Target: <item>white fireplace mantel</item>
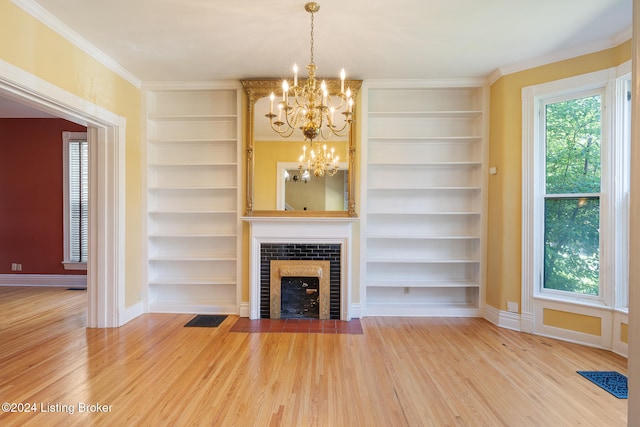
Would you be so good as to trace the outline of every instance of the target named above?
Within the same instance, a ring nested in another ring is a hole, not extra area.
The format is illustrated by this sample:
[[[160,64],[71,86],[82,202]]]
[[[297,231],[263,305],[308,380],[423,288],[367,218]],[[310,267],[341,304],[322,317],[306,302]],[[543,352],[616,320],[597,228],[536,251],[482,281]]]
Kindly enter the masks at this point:
[[[250,223],[251,230],[250,237],[249,260],[249,318],[258,320],[260,316],[260,249],[262,243],[299,244],[340,244],[341,269],[340,274],[341,286],[340,302],[341,300],[340,314],[341,320],[350,320],[352,316],[351,307],[352,269],[352,225],[359,218],[343,217],[324,217],[320,218],[300,217],[242,217],[243,221]]]

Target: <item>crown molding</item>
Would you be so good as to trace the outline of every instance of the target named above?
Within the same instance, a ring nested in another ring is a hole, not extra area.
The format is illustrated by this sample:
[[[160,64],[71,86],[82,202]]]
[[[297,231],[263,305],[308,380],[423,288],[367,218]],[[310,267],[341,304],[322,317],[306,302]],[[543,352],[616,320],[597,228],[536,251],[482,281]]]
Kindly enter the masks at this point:
[[[501,67],[493,71],[488,77],[489,86],[494,84],[497,80],[504,76],[522,71],[581,56],[616,47],[632,38],[632,27],[628,28],[608,39],[603,40],[569,49],[559,51],[529,59],[524,61]]]
[[[141,89],[142,81],[123,67],[112,58],[63,23],[53,15],[38,4],[32,0],[10,0],[16,5],[77,47],[104,66],[118,75],[137,88]]]

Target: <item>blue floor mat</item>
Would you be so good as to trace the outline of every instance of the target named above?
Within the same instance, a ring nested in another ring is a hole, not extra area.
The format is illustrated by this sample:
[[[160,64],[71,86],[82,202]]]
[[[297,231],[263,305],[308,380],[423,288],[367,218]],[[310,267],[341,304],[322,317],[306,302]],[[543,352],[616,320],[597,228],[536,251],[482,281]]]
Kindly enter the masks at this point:
[[[628,397],[628,391],[627,378],[626,376],[614,371],[578,371],[576,372],[608,392],[618,398],[625,399]]]

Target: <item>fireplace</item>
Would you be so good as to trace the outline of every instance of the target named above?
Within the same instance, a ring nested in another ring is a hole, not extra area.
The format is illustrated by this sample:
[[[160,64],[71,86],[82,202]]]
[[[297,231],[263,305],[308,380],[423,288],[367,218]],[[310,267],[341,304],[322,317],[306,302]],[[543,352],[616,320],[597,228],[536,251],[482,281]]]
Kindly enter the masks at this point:
[[[261,243],[260,248],[260,318],[274,318],[272,309],[274,298],[280,301],[280,277],[318,277],[321,281],[322,288],[318,291],[325,296],[327,315],[320,319],[340,319],[341,283],[341,245],[334,244],[274,243]],[[274,290],[278,294],[274,296]]]
[[[315,218],[293,217],[243,217],[251,226],[249,280],[249,295],[248,310],[241,308],[241,316],[248,316],[252,319],[271,318],[271,264],[275,261],[322,261],[330,263],[328,267],[321,267],[321,276],[329,279],[329,319],[350,320],[352,316],[351,288],[352,282],[351,227],[356,218]],[[290,277],[299,278],[318,277],[317,273],[304,272]],[[357,314],[353,317],[359,317],[359,304],[355,304]],[[318,299],[322,292],[318,283]],[[309,295],[315,293],[309,290]],[[288,277],[287,274],[280,277]]]
[[[330,261],[306,260],[271,260],[270,265],[270,294],[269,315],[270,319],[291,318],[316,318],[321,320],[330,319]]]

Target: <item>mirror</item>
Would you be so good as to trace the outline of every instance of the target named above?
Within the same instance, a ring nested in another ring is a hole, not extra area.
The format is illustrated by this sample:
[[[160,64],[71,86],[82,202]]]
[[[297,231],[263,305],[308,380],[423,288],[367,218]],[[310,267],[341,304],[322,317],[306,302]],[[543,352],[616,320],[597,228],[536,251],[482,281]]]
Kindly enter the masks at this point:
[[[276,209],[280,211],[284,210],[291,211],[348,211],[348,164],[341,161],[335,174],[321,179],[313,178],[309,172],[305,171],[301,173],[298,162],[279,162],[277,164],[277,182]]]
[[[346,136],[341,138],[332,135],[324,144],[339,158],[335,175],[320,177],[302,177],[299,170],[299,159],[305,145],[308,150],[309,144],[298,129],[290,138],[283,138],[270,128],[269,120],[265,115],[270,112],[269,94],[281,92],[281,80],[271,79],[267,80],[243,80],[242,84],[247,94],[246,129],[246,216],[312,216],[335,217],[355,217],[355,179],[354,162],[356,153],[354,137],[355,131],[355,123]],[[344,86],[350,88],[355,100],[362,81],[346,80]],[[330,91],[335,93],[340,87],[340,80],[325,80]],[[357,119],[354,105],[354,124]]]

